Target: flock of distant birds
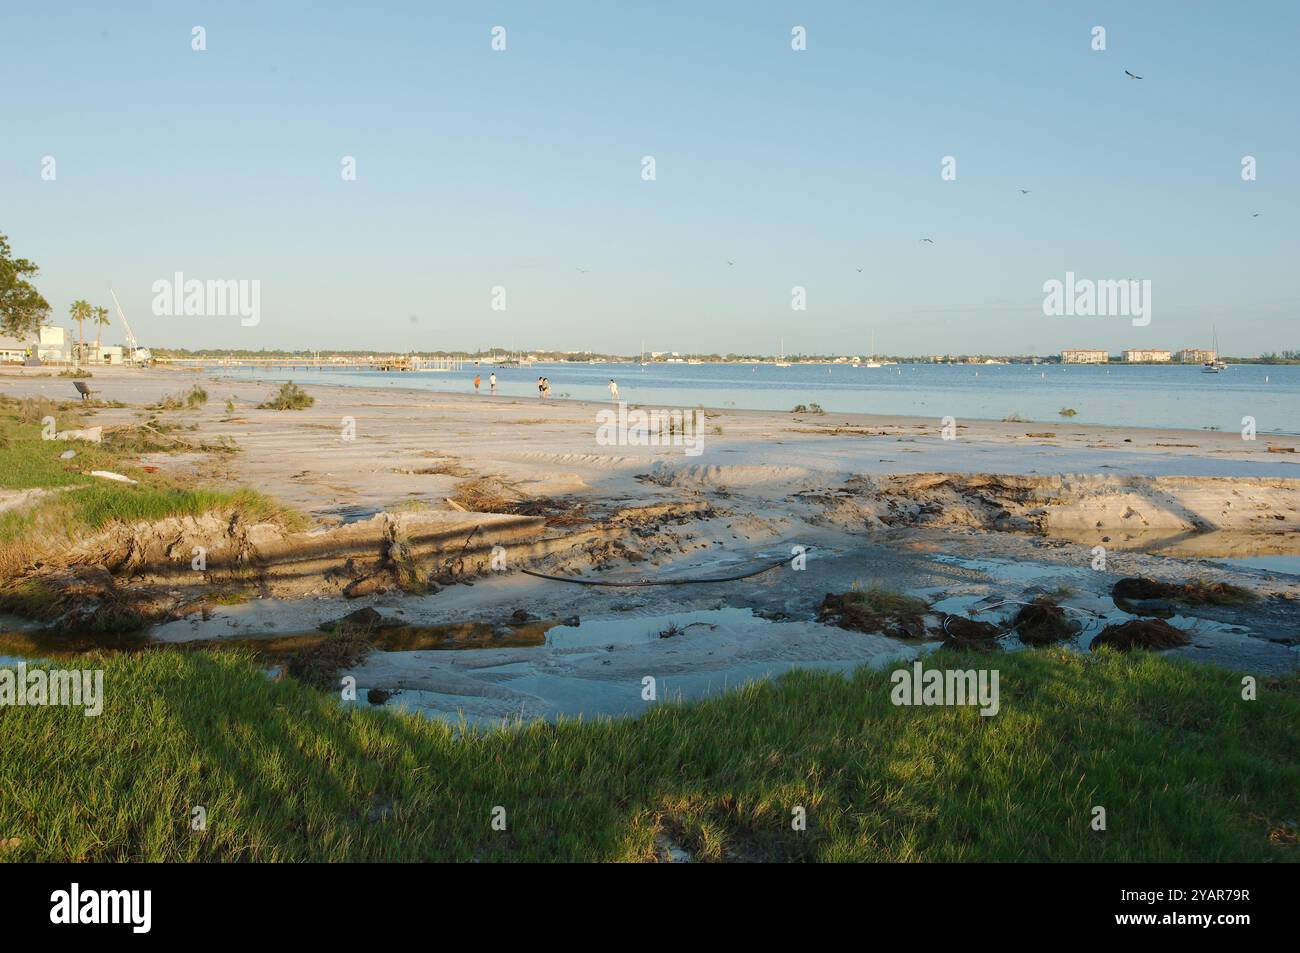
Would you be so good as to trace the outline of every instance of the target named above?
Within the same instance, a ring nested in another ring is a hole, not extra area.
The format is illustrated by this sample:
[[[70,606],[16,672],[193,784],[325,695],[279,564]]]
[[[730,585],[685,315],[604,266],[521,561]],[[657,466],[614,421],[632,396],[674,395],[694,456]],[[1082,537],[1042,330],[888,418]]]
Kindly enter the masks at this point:
[[[1131,80],[1143,80],[1144,77],[1136,74],[1125,68],[1124,73]],[[936,244],[932,238],[926,237],[919,239],[919,243],[927,243],[932,245]],[[1022,188],[1018,190],[1021,195],[1027,195],[1032,193],[1032,190]],[[576,269],[579,273],[586,274],[589,270],[580,267]],[[725,262],[729,266],[734,266],[736,261],[729,259]],[[1254,218],[1260,217],[1260,212],[1254,212],[1251,217]],[[864,267],[859,267],[855,270],[859,273],[864,272]]]

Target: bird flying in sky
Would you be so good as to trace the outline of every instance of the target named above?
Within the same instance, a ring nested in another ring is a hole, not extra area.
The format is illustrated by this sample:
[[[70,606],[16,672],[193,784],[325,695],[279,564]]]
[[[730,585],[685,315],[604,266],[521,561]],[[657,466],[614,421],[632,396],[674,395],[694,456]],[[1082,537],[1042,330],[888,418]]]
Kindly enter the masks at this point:
[[[1134,80],[1140,80],[1144,78],[1134,74],[1126,69],[1124,72],[1127,77]]]
[[[929,238],[923,238],[919,241],[927,243],[934,244],[933,240]]]

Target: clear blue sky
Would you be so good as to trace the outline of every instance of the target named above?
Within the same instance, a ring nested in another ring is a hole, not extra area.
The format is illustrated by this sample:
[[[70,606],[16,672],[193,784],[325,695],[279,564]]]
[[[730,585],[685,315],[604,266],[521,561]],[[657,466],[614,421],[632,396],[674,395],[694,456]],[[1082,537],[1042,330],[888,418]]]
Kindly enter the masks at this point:
[[[881,353],[1048,352],[1064,347],[1205,346],[1214,323],[1227,354],[1300,347],[1298,201],[1300,4],[1289,2],[602,2],[424,3],[107,3],[7,4],[0,25],[4,144],[0,145],[0,232],[44,269],[38,283],[62,325],[74,297],[106,304],[111,280],[142,343],[163,346],[424,349],[496,345],[609,350],[768,351],[866,353],[872,328]],[[1088,278],[1151,278],[1154,318],[1145,329],[1121,319],[1042,316],[1043,282],[1071,271]],[[242,328],[237,318],[153,317],[151,284],[179,270],[189,278],[260,279],[262,324]],[[1241,156],[1258,158],[1258,182],[1240,180]],[[808,288],[808,311],[790,310],[791,286]],[[489,310],[492,286],[506,286],[508,311]],[[491,27],[507,27],[508,51],[490,50]],[[790,50],[792,26],[807,27],[808,51]],[[641,181],[641,156],[656,157],[658,181]],[[207,28],[207,52],[190,50],[192,26]],[[940,180],[942,156],[957,157],[957,181]],[[358,181],[341,180],[342,156],[356,156]],[[1107,28],[1107,51],[1090,50],[1092,26]],[[44,155],[56,157],[57,181],[41,181]]]

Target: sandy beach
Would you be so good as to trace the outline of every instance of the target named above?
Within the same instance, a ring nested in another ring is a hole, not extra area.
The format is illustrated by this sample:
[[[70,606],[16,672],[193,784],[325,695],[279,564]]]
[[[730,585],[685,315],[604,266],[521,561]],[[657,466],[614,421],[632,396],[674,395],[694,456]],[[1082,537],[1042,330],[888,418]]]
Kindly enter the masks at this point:
[[[1234,433],[965,421],[945,440],[940,420],[836,414],[815,415],[702,408],[699,456],[671,446],[602,445],[597,439],[599,403],[302,384],[317,400],[306,411],[258,411],[273,385],[229,382],[195,371],[96,369],[91,385],[100,401],[125,404],[96,410],[92,421],[107,428],[134,423],[160,398],[199,382],[211,396],[201,409],[163,412],[192,443],[233,443],[238,452],[149,453],[140,462],[201,486],[253,486],[310,516],[319,548],[299,573],[267,574],[258,597],[156,626],[160,640],[247,639],[304,633],[366,605],[408,626],[541,619],[546,642],[522,647],[377,651],[352,671],[361,687],[397,692],[389,702],[443,717],[476,720],[630,713],[644,709],[643,678],[655,677],[657,696],[699,697],[741,682],[798,667],[848,668],[914,656],[934,643],[852,632],[815,621],[824,594],[874,584],[919,595],[938,613],[965,613],[994,622],[1005,611],[980,607],[1057,592],[1085,623],[1075,641],[1082,651],[1105,622],[1127,619],[1108,594],[1122,576],[1234,582],[1264,597],[1249,607],[1203,607],[1170,620],[1192,632],[1192,644],[1171,653],[1264,672],[1290,671],[1300,657],[1300,578],[1220,561],[1238,555],[1300,552],[1300,454],[1268,450],[1296,446],[1294,438],[1244,439]],[[459,557],[464,576],[424,596],[390,589],[358,598],[343,595],[359,570],[331,541],[427,530],[427,554]],[[532,516],[481,515],[449,501],[462,486],[483,480],[532,505]],[[0,395],[69,398],[72,382],[29,372],[0,374]],[[740,575],[784,559],[786,564],[739,581],[607,588],[539,578],[518,570],[591,580],[659,582]],[[1105,569],[1094,568],[1098,546],[1106,548]]]

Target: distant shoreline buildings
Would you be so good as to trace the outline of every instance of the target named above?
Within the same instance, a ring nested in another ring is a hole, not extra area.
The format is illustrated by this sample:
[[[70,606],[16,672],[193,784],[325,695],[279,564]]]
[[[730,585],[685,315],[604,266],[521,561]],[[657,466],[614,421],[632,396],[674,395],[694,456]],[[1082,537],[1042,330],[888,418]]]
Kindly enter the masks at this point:
[[[92,341],[86,341],[84,345],[77,342],[69,331],[62,327],[45,325],[29,338],[20,339],[9,336],[0,336],[0,364],[21,364],[33,359],[43,364],[59,365],[70,364],[121,365],[124,361],[124,348],[118,345],[97,345]]]
[[[1096,349],[1063,349],[1060,358],[1062,364],[1102,364],[1109,363],[1111,357],[1108,351]],[[1123,363],[1174,363],[1174,355],[1172,351],[1160,349],[1125,349],[1121,355]],[[1217,350],[1201,348],[1185,348],[1177,352],[1177,363],[1198,365],[1217,360]]]

